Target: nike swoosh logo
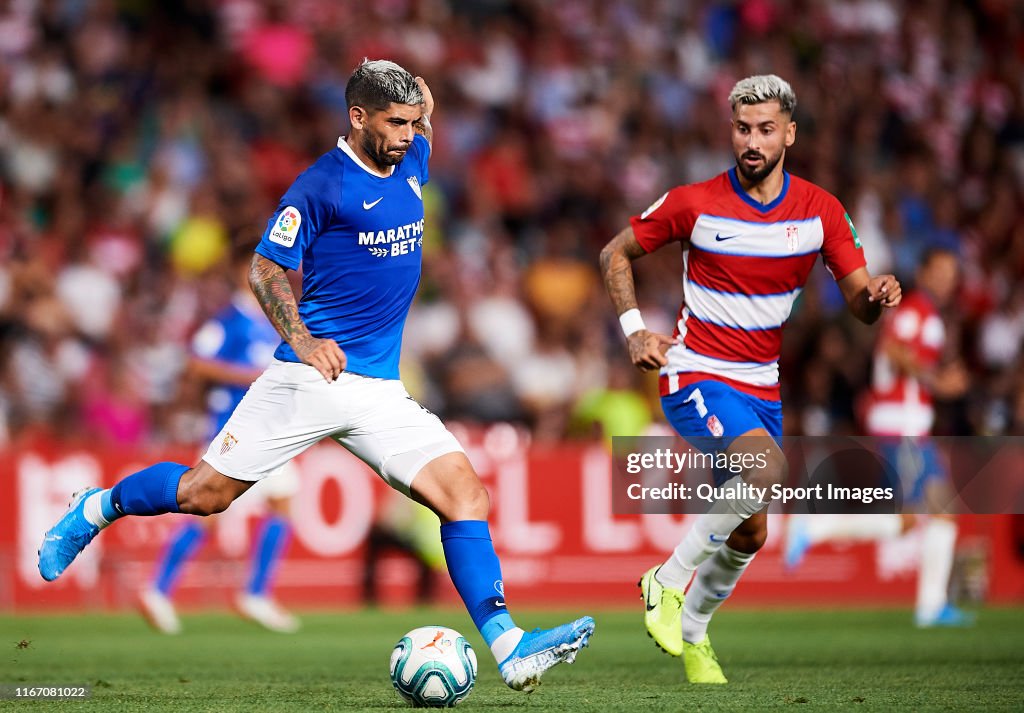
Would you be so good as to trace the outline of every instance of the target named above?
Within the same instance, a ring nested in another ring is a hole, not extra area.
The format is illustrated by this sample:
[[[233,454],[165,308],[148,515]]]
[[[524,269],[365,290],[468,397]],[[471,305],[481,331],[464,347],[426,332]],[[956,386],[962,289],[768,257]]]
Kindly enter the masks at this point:
[[[650,587],[648,590],[648,597],[644,600],[646,611],[651,611],[655,609],[657,605],[656,603],[654,604],[650,603],[649,594],[650,596]]]
[[[733,235],[724,237],[717,233],[716,232],[715,240],[720,242],[732,239],[740,236],[740,234]]]
[[[713,534],[709,534],[709,538],[712,543],[723,543],[727,541],[728,537],[724,537],[720,538],[717,537]]]
[[[495,604],[495,606],[500,607],[506,607],[506,605],[504,602],[496,601]]]
[[[62,536],[56,535],[47,535],[44,539],[47,541],[54,541],[63,540]]]
[[[364,199],[362,206],[364,210],[368,210],[372,208],[380,202],[384,198],[382,197],[368,204]]]

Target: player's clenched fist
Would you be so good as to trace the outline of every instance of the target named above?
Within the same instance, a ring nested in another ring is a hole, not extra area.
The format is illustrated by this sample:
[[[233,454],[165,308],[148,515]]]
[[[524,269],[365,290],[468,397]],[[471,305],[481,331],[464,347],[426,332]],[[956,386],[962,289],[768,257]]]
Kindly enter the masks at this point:
[[[643,371],[648,371],[659,368],[667,364],[665,353],[669,347],[677,342],[673,338],[644,329],[632,333],[627,339],[630,355],[633,365]]]
[[[313,337],[294,348],[298,357],[305,363],[317,369],[329,383],[335,381],[345,368],[347,359],[344,352],[333,339],[321,339]]]
[[[901,285],[894,275],[881,275],[873,277],[868,283],[867,288],[869,302],[879,302],[883,307],[890,308],[895,307],[900,303],[902,296]]]

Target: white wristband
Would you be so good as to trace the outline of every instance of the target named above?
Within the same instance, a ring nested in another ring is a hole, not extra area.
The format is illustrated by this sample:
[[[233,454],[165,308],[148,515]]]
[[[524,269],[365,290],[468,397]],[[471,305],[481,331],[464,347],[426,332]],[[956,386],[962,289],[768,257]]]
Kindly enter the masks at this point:
[[[620,323],[624,333],[628,337],[638,331],[647,329],[639,309],[633,308],[623,313],[619,316]]]

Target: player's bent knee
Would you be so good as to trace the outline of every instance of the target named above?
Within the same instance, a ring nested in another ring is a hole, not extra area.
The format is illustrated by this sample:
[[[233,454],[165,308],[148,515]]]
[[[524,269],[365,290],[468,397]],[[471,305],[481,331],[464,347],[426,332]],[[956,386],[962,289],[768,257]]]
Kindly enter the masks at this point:
[[[183,474],[178,487],[178,508],[182,513],[203,516],[216,514],[225,511],[236,498],[252,486],[251,482],[236,480],[223,475],[204,462]]]
[[[484,520],[488,519],[490,502],[489,493],[477,479],[474,486],[459,492],[452,503],[455,516],[452,520]]]
[[[757,461],[756,465],[748,469],[744,476],[744,480],[755,487],[769,489],[776,485],[780,485],[785,482],[787,473],[787,463],[781,448],[768,448],[769,452],[764,454],[764,461]]]
[[[411,487],[413,498],[430,508],[444,521],[473,520],[486,520],[489,514],[490,499],[487,491],[479,479],[465,455],[462,452],[447,454],[432,461],[425,466],[414,479]]]
[[[766,542],[768,532],[767,525],[767,517],[763,512],[756,514],[744,522],[732,533],[727,541],[727,545],[736,551],[751,554],[760,550]]]
[[[759,533],[741,533],[735,532],[731,534],[727,542],[729,547],[740,552],[751,554],[760,550],[765,544],[767,537],[767,529]]]

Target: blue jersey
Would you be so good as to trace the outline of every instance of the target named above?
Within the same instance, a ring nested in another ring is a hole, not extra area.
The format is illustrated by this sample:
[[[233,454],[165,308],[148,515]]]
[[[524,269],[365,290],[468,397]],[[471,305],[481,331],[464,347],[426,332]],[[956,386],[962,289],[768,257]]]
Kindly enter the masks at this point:
[[[236,296],[233,301],[202,326],[193,337],[192,350],[196,357],[207,360],[214,360],[239,367],[264,368],[271,362],[274,350],[279,341],[279,336],[258,306],[244,296]],[[210,419],[210,437],[215,436],[221,429],[249,387],[232,384],[215,384],[208,394],[208,412]]]
[[[299,315],[314,337],[334,339],[347,355],[346,371],[371,377],[397,379],[402,334],[405,320],[420,280],[424,213],[421,188],[428,180],[429,143],[417,134],[403,160],[387,178],[377,175],[361,162],[342,137],[337,148],[326,154],[299,176],[283,197],[255,251],[283,267],[303,270]],[[283,341],[274,354],[279,360],[300,362],[290,345]]]

